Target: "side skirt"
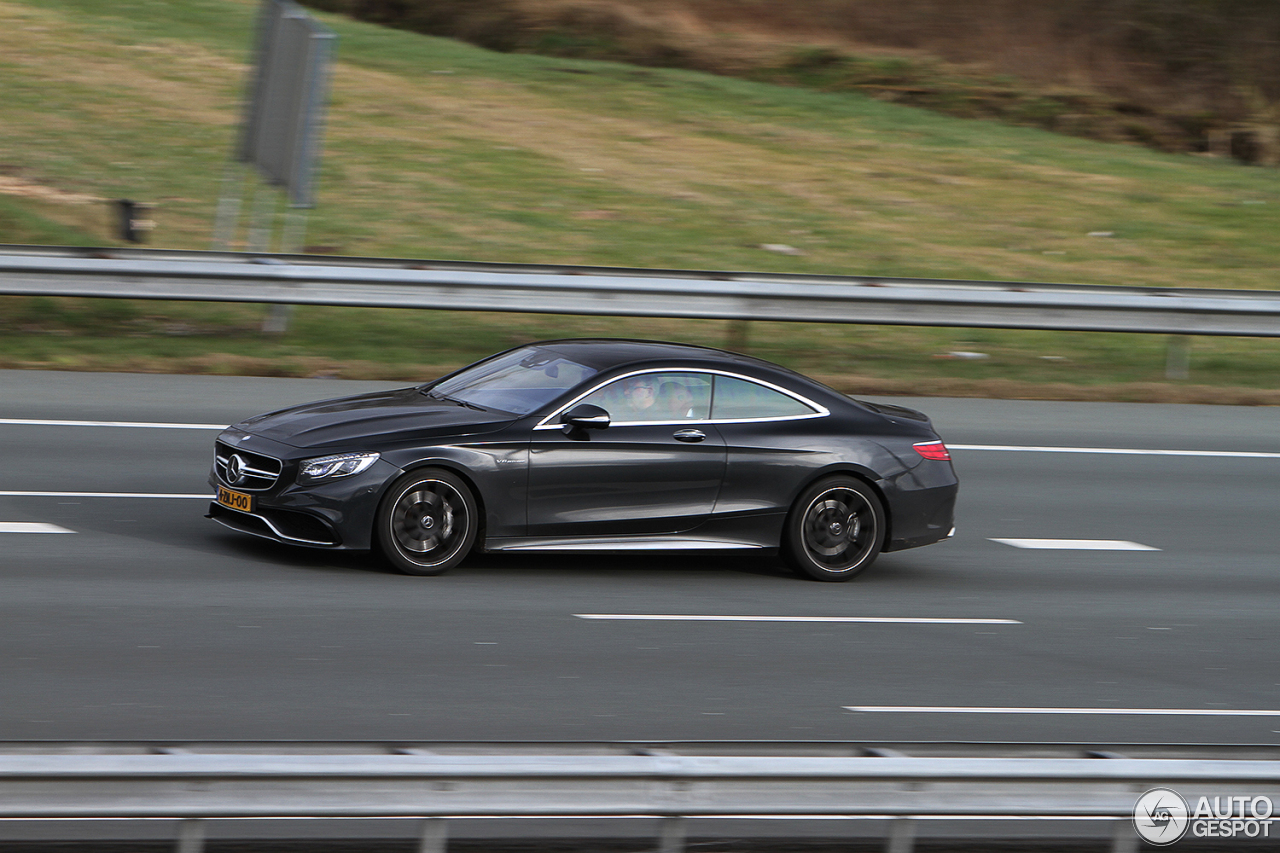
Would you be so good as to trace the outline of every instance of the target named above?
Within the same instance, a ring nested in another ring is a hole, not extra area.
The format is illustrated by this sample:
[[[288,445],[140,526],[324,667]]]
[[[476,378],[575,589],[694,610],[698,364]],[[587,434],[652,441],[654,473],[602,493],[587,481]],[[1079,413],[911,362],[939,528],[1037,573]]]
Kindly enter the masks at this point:
[[[622,537],[545,538],[523,538],[491,539],[485,542],[483,550],[487,552],[516,551],[567,551],[590,552],[647,551],[767,550],[759,543],[725,539],[701,538],[682,536],[628,536]]]

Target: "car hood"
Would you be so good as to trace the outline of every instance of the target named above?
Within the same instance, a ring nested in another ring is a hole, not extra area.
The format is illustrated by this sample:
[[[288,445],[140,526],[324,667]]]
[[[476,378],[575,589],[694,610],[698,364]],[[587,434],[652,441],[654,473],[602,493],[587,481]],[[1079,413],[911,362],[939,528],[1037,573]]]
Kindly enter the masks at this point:
[[[291,446],[305,448],[354,443],[364,440],[371,444],[434,438],[442,436],[465,436],[492,432],[515,419],[511,414],[476,410],[453,402],[430,398],[414,387],[310,403],[253,417],[236,424],[235,428]]]

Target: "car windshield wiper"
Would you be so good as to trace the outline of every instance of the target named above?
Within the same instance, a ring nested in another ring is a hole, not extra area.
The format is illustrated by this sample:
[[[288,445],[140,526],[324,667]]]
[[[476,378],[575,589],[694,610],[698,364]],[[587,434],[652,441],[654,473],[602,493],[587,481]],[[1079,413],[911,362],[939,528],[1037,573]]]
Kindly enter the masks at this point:
[[[425,391],[426,396],[432,399],[454,403],[456,405],[483,412],[489,411],[488,410],[475,404],[439,393],[433,390]]]

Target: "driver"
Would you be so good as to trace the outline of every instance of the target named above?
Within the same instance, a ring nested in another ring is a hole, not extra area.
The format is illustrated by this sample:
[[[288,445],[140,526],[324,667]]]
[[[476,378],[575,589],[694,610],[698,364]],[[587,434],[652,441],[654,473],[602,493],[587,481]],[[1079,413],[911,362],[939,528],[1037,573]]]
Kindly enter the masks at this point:
[[[656,387],[653,378],[644,375],[625,380],[624,389],[624,403],[626,420],[642,420],[645,416],[656,415],[657,411],[651,411],[656,401]]]

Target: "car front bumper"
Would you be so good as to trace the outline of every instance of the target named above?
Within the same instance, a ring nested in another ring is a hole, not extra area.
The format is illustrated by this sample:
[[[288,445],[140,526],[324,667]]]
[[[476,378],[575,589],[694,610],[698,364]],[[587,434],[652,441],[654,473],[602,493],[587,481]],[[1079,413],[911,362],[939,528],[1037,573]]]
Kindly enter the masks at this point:
[[[293,482],[297,463],[286,462],[279,483],[267,491],[251,492],[252,506],[246,511],[211,502],[207,517],[233,530],[290,544],[319,548],[361,550],[371,548],[373,521],[385,486],[403,472],[395,466],[380,460],[365,471],[353,476],[304,485]],[[236,490],[235,486],[222,482],[215,472],[210,473],[209,485]]]

